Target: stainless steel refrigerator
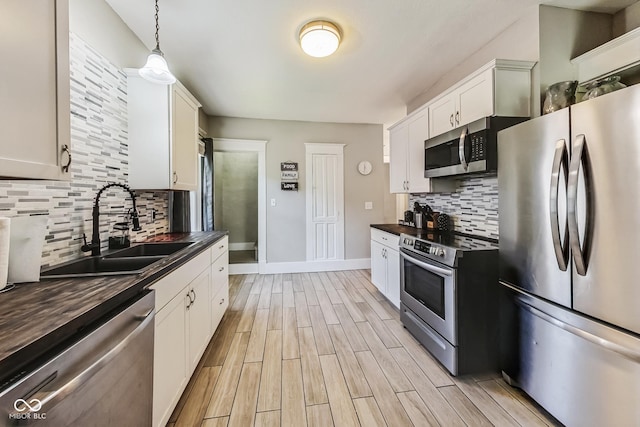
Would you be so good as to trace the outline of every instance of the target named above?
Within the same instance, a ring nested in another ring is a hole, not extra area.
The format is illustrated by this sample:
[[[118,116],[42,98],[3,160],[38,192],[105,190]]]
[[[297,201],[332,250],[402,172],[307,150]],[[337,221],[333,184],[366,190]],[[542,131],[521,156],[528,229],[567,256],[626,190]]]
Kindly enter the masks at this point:
[[[504,298],[502,302],[502,367],[506,377],[523,389],[561,422],[569,426],[640,425],[640,251],[640,85],[602,96],[504,130],[498,135],[499,231],[500,275]]]

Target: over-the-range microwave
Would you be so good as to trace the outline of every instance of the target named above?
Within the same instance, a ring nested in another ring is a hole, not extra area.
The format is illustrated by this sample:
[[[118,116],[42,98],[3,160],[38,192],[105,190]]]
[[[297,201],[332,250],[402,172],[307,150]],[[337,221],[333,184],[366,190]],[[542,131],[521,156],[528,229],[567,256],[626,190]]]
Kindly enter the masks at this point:
[[[478,173],[496,172],[497,168],[497,133],[501,130],[527,120],[527,117],[485,117],[425,141],[425,178],[440,177]]]

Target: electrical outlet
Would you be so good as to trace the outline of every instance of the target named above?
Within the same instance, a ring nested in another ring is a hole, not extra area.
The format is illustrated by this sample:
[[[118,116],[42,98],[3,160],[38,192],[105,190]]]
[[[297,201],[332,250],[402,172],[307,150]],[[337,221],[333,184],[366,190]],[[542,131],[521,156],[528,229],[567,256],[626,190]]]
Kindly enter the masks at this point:
[[[152,223],[156,220],[157,214],[157,212],[155,208],[151,208],[149,211],[148,216],[148,223]]]
[[[371,202],[365,202],[365,210],[372,210],[373,208],[373,203]]]
[[[271,200],[271,207],[275,207],[276,205],[276,200],[277,199],[273,198]]]

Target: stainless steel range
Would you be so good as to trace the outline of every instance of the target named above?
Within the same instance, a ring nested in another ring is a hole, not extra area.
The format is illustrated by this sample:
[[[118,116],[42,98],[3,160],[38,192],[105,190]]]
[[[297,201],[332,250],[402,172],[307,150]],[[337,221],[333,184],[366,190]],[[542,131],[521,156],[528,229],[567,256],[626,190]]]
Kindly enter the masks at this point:
[[[401,234],[401,319],[403,324],[423,345],[433,355],[454,375],[484,372],[497,370],[498,340],[497,316],[498,298],[498,244],[471,236],[449,233],[424,232],[416,236]]]

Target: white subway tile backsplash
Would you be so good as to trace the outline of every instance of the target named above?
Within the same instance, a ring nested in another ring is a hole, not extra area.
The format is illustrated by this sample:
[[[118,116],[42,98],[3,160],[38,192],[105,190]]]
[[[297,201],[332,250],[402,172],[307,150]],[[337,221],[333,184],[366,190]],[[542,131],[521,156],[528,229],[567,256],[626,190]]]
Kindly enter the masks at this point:
[[[110,182],[128,183],[128,131],[126,98],[127,92],[127,80],[125,74],[72,32],[70,38],[71,106],[71,139],[73,159],[70,182],[6,180],[0,182],[0,216],[35,215],[48,215],[48,227],[42,259],[43,267],[81,257],[82,233],[91,239],[92,209],[95,195],[102,186]],[[144,192],[136,194],[142,229],[139,233],[130,232],[133,241],[168,231],[168,196],[166,192]],[[132,205],[125,190],[111,189],[101,196],[100,234],[103,248],[107,247],[109,234],[115,222],[123,221],[125,213]],[[156,220],[151,224],[146,220],[152,208],[157,211]]]

